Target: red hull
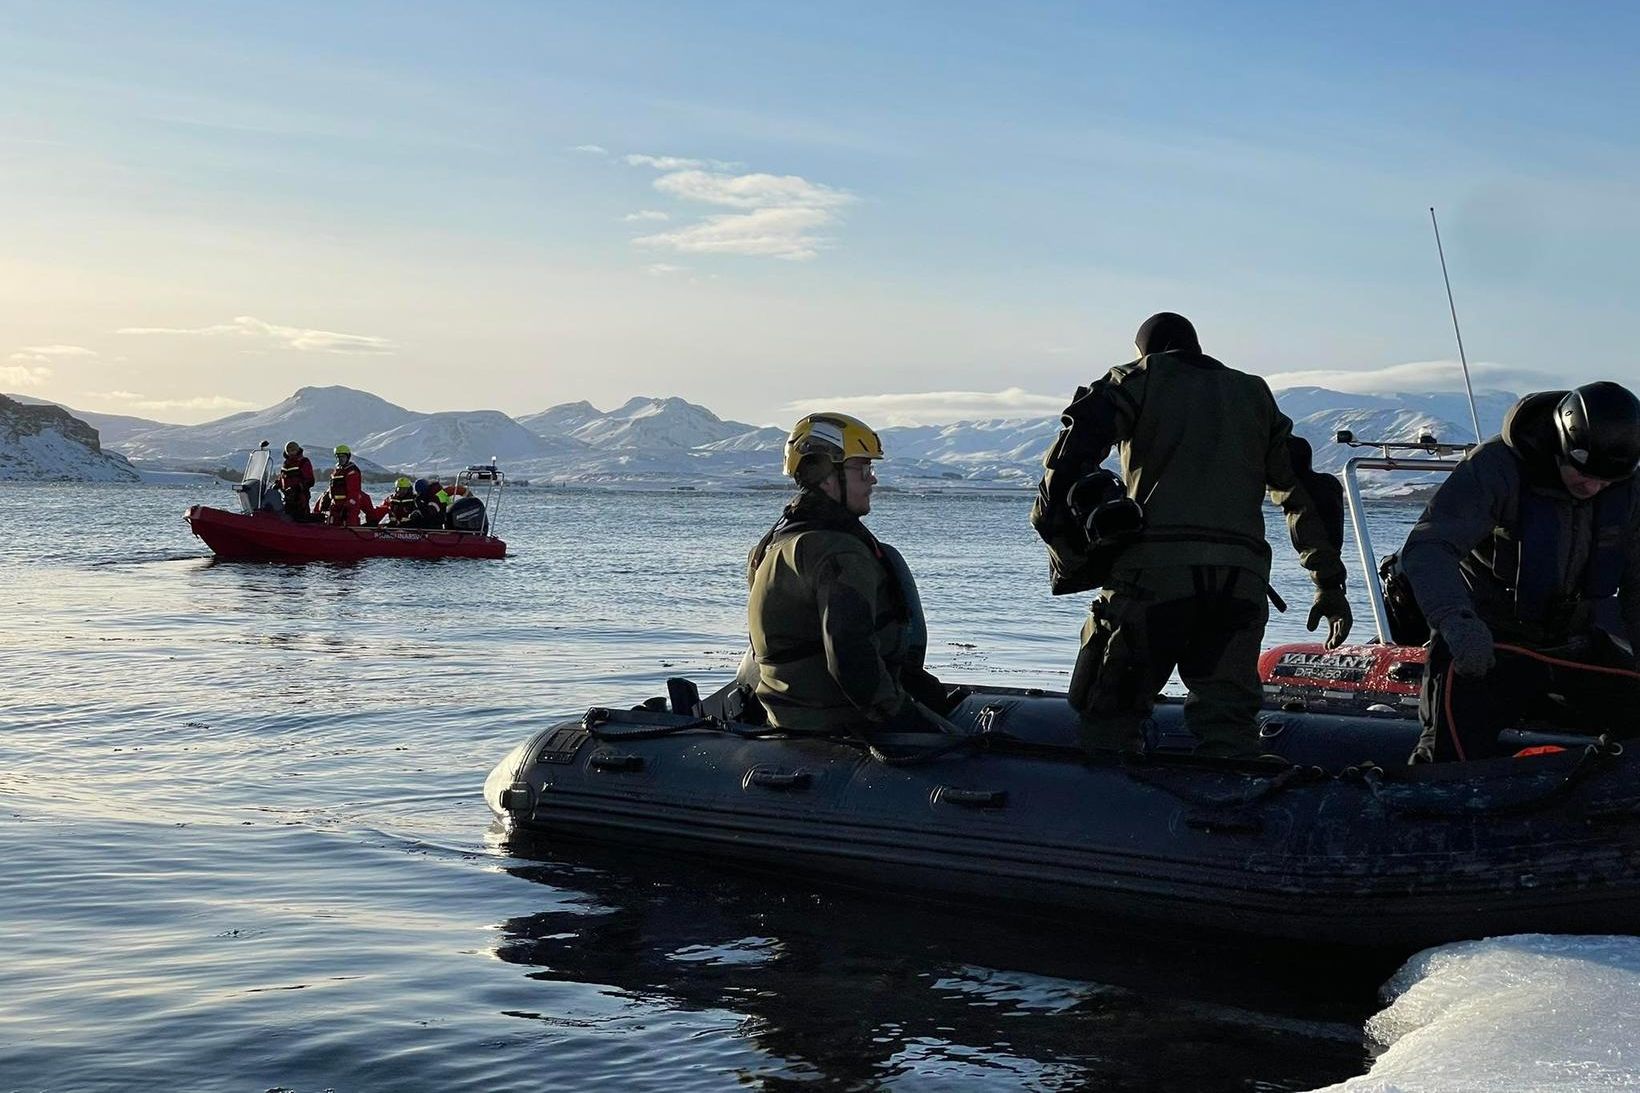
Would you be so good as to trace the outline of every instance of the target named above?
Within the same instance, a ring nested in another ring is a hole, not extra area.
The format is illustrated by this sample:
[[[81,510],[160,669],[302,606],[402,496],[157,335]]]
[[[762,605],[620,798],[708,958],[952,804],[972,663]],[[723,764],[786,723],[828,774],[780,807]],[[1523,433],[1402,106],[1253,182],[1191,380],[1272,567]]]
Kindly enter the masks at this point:
[[[203,540],[220,559],[231,561],[267,561],[290,562],[324,561],[343,562],[376,557],[427,559],[449,558],[504,558],[507,548],[503,540],[470,532],[384,527],[340,527],[290,522],[272,514],[246,515],[198,505],[190,507],[185,516],[194,534]]]

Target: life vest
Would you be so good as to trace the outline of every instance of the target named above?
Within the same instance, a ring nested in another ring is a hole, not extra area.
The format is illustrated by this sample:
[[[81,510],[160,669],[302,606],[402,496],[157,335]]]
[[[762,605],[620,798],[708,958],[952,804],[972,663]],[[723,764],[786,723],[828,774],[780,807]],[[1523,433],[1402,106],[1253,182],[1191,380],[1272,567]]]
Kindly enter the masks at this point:
[[[783,515],[751,552],[749,570],[754,571],[760,566],[770,546],[780,540],[813,530],[837,531],[851,536],[866,545],[883,571],[888,594],[878,610],[875,626],[879,633],[890,624],[897,625],[899,638],[885,654],[885,663],[896,675],[902,667],[922,667],[926,658],[927,640],[926,618],[915,581],[904,558],[897,549],[876,539],[858,520],[847,522],[813,518],[792,518]],[[787,657],[822,656],[822,648],[786,650]]]
[[[298,455],[294,457],[286,456],[281,467],[280,476],[282,488],[306,491],[312,484],[313,476],[310,462],[303,456]]]
[[[1563,572],[1564,538],[1575,532],[1562,517],[1564,506],[1529,486],[1521,489],[1513,525],[1493,531],[1491,570],[1513,592],[1516,617],[1523,622],[1554,626],[1565,621],[1581,602],[1602,600],[1615,596],[1622,577],[1625,533],[1631,492],[1625,483],[1605,488],[1593,501],[1591,539],[1581,574]]]
[[[336,466],[331,470],[329,492],[336,497],[356,497],[361,488],[362,475],[357,466],[350,463],[346,466]]]

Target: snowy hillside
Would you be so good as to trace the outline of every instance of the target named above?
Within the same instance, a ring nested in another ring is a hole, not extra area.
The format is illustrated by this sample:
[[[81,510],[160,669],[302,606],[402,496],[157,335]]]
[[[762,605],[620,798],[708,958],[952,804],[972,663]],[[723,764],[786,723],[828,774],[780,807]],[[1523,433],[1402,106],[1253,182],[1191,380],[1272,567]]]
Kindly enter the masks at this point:
[[[519,424],[543,437],[567,436],[576,429],[603,416],[603,411],[599,410],[589,402],[582,401],[557,405],[547,410],[516,418]]]
[[[278,449],[291,439],[302,444],[311,458],[330,451],[338,442],[358,446],[366,436],[393,429],[419,416],[374,395],[340,386],[302,388],[289,398],[264,410],[243,412],[196,426],[167,426],[133,436],[119,447],[130,457],[137,460],[167,458],[220,456],[254,448],[265,439]]]
[[[741,435],[753,430],[753,426],[723,420],[706,408],[677,397],[659,398],[635,397],[616,410],[604,414],[573,429],[569,436],[598,448],[640,448],[689,449]]]
[[[141,478],[137,470],[123,457],[102,451],[96,429],[56,405],[27,405],[0,395],[0,481],[67,481],[134,482]]]
[[[102,444],[106,449],[123,450],[124,446],[132,437],[151,430],[175,428],[164,423],[132,416],[74,410],[67,407],[62,407],[73,416],[90,425],[96,430]],[[9,395],[13,400],[26,405],[61,406],[57,403],[22,395]]]
[[[530,460],[577,458],[588,446],[568,438],[545,439],[498,411],[470,411],[418,415],[400,426],[362,438],[352,445],[355,451],[382,465],[413,470],[436,470],[463,467],[473,463],[489,462],[492,457],[503,467],[515,466]]]
[[[303,388],[278,405],[194,426],[167,425],[111,415],[89,415],[116,420],[121,441],[108,444],[151,469],[239,468],[244,452],[266,439],[276,447],[297,438],[321,469],[338,440],[349,443],[365,467],[381,466],[381,474],[446,472],[494,457],[511,476],[544,483],[657,487],[781,487],[780,456],[786,430],[724,420],[703,406],[678,398],[637,397],[607,413],[585,402],[568,403],[516,420],[496,410],[431,413],[412,412],[365,392],[336,386]],[[1057,415],[882,429],[887,458],[878,468],[882,483],[905,488],[1030,488],[1040,475],[1040,459],[1060,426]],[[1295,420],[1295,430],[1312,442],[1318,468],[1337,472],[1352,455],[1370,454],[1333,443],[1337,430],[1348,429],[1361,439],[1414,440],[1427,432],[1449,442],[1467,442],[1474,433],[1462,392],[1372,396],[1300,386],[1276,392],[1279,405]],[[1490,390],[1476,395],[1484,432],[1494,434],[1515,395]],[[1389,488],[1367,478],[1368,491],[1385,492]]]

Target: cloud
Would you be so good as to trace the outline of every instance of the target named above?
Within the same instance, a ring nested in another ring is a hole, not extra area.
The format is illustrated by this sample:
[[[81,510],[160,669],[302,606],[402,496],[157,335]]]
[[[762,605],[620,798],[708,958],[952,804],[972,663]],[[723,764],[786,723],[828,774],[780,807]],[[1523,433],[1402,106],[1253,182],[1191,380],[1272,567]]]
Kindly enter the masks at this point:
[[[856,415],[874,424],[889,425],[943,424],[963,420],[1057,416],[1064,408],[1067,399],[1062,395],[1037,395],[1016,386],[993,392],[971,391],[944,391],[806,399],[788,403],[785,409],[791,417],[828,410]]]
[[[653,183],[656,190],[687,200],[752,210],[776,207],[793,207],[826,209],[842,207],[857,200],[852,194],[793,175],[780,176],[764,173],[737,175],[697,170],[685,170],[664,174]]]
[[[13,361],[38,363],[61,357],[98,357],[97,351],[80,346],[52,344],[54,345],[30,346],[22,347],[9,357]]]
[[[571,150],[575,152],[596,155],[608,155],[608,149],[596,144],[584,144],[575,146]]]
[[[777,258],[790,261],[809,261],[833,243],[823,230],[839,221],[839,209],[858,200],[850,193],[795,176],[760,173],[737,175],[695,170],[666,173],[654,181],[655,189],[683,200],[723,206],[745,211],[711,215],[693,224],[673,231],[639,237],[632,242],[639,246],[670,249],[683,253],[729,254]]]
[[[53,375],[53,371],[49,366],[21,364],[19,365],[0,365],[0,383],[12,387],[36,387],[44,385]]]
[[[231,337],[275,342],[284,348],[300,351],[358,355],[387,354],[397,351],[395,344],[384,338],[299,328],[274,324],[250,316],[240,316],[227,323],[195,328],[137,327],[120,328],[115,333],[141,335],[167,335],[213,337]]]
[[[1369,394],[1418,393],[1460,390],[1462,386],[1462,369],[1459,361],[1438,360],[1403,363],[1365,370],[1307,370],[1269,374],[1265,378],[1273,389],[1313,386],[1346,393]],[[1556,387],[1556,379],[1548,373],[1523,367],[1490,362],[1474,362],[1468,367],[1473,385],[1513,390]]]
[[[178,399],[151,399],[134,392],[119,390],[106,392],[89,392],[90,397],[129,403],[130,408],[151,411],[184,410],[231,411],[255,408],[257,404],[223,396],[200,396]]]
[[[763,209],[743,214],[725,214],[708,217],[703,221],[677,231],[640,237],[632,241],[638,246],[670,248],[682,253],[730,254],[771,257],[794,261],[813,259],[831,240],[814,233],[832,219],[823,209]]]
[[[761,172],[735,173],[740,165],[731,162],[687,157],[629,154],[622,157],[628,165],[652,168],[662,172],[653,182],[654,190],[679,201],[723,207],[735,212],[710,214],[678,230],[640,236],[631,242],[639,247],[668,249],[683,253],[730,254],[806,262],[834,244],[823,230],[841,221],[841,210],[859,200],[853,193],[796,176]],[[642,210],[623,217],[626,222],[670,220],[669,214],[656,210]]]
[[[630,154],[623,157],[624,161],[631,166],[645,166],[665,171],[710,168],[729,172],[743,166],[736,162],[711,159],[690,158],[665,155]]]
[[[652,276],[664,276],[677,273],[687,272],[690,267],[658,262],[645,265],[644,272]]]

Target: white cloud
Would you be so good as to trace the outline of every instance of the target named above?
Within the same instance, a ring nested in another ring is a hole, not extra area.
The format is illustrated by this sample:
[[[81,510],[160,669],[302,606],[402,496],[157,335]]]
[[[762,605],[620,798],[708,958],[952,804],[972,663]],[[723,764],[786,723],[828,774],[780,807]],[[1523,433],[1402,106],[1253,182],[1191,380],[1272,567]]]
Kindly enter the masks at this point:
[[[38,387],[46,383],[53,376],[53,369],[43,365],[20,364],[0,366],[0,383],[12,387]]]
[[[716,170],[730,171],[738,169],[742,164],[730,161],[671,156],[667,155],[630,154],[623,157],[625,162],[632,166],[643,166],[665,171],[708,168]]]
[[[200,396],[178,399],[151,399],[134,392],[117,390],[106,392],[89,392],[90,397],[130,403],[130,408],[151,411],[183,410],[230,411],[255,408],[257,404],[223,396]]]
[[[581,144],[573,147],[571,150],[575,152],[596,155],[608,155],[608,149],[596,144]]]
[[[14,361],[31,362],[42,362],[61,357],[96,357],[97,351],[80,346],[52,344],[48,345],[22,347],[9,358]]]
[[[796,208],[771,208],[740,214],[726,214],[711,216],[696,224],[671,232],[639,237],[633,241],[640,246],[669,248],[682,253],[730,254],[771,257],[794,261],[810,260],[831,243],[829,239],[814,232],[833,220],[825,210]]]
[[[645,265],[644,272],[652,276],[665,276],[688,271],[689,267],[667,263],[658,262]]]
[[[120,328],[116,333],[143,335],[169,335],[215,337],[233,337],[275,342],[285,348],[303,351],[343,354],[388,354],[396,351],[396,345],[386,338],[332,332],[273,324],[253,317],[239,315],[230,322],[195,328],[137,327]]]
[[[647,166],[662,170],[673,170],[693,168],[702,168],[708,165],[706,161],[698,159],[670,156],[660,156],[641,154],[629,154],[624,157],[626,163],[633,166]]]
[[[761,209],[774,207],[837,208],[857,200],[852,194],[793,175],[780,176],[764,173],[736,175],[698,170],[683,170],[667,173],[654,181],[654,189],[683,199],[743,209]]]
[[[807,399],[788,403],[785,409],[791,417],[828,410],[852,414],[874,424],[887,425],[943,424],[961,420],[1044,417],[1056,416],[1065,408],[1065,395],[1037,395],[1016,386],[993,392],[971,391],[944,391]]]
[[[1462,369],[1459,361],[1438,360],[1403,363],[1365,370],[1318,369],[1269,374],[1265,378],[1273,389],[1313,386],[1348,393],[1371,394],[1416,393],[1450,391],[1462,388]],[[1518,366],[1476,361],[1468,366],[1473,385],[1515,390],[1556,387],[1556,379],[1548,373]]]
[[[680,201],[717,206],[737,211],[710,215],[678,229],[634,238],[633,245],[691,253],[730,254],[802,261],[812,259],[834,242],[821,230],[840,221],[840,210],[859,200],[853,193],[796,176],[761,172],[735,173],[741,165],[725,161],[665,155],[629,154],[622,157],[628,165],[652,168],[662,172],[653,182],[654,190]],[[624,216],[624,222],[665,221],[671,218],[667,212],[645,209]]]

